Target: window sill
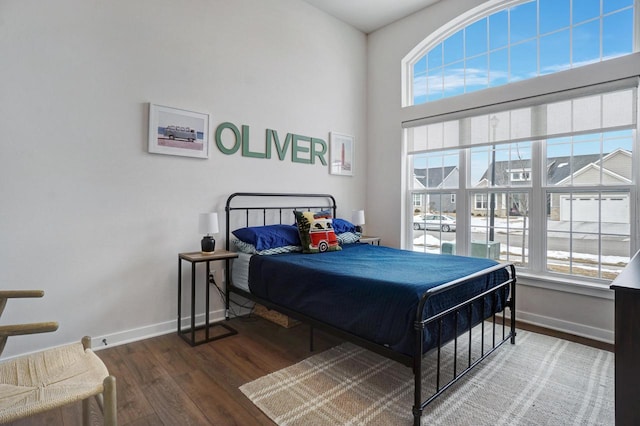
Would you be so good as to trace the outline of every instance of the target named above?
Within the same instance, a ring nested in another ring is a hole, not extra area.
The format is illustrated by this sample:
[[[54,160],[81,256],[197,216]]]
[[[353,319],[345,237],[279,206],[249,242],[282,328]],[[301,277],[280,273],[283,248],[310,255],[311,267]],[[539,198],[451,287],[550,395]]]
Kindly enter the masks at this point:
[[[567,277],[568,278],[552,277],[542,277],[524,272],[517,271],[517,280],[518,284],[526,285],[536,287],[552,290],[612,300],[614,299],[614,291],[610,289],[607,284],[600,284],[576,280],[575,278]]]

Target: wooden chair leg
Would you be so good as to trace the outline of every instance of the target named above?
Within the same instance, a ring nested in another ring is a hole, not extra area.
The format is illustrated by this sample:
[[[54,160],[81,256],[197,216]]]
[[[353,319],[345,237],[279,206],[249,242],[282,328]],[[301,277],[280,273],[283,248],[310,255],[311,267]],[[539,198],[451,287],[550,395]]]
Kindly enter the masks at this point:
[[[103,390],[102,394],[96,395],[96,401],[103,414],[104,426],[117,426],[117,405],[116,382],[115,376],[110,375],[105,378],[103,382]],[[83,426],[90,426],[90,420],[89,399],[83,401]],[[82,339],[82,343],[85,350],[91,348],[91,340],[90,336],[84,336]]]
[[[3,336],[1,337],[0,338],[0,354],[2,353],[6,344],[8,337],[9,336]]]
[[[85,426],[91,426],[91,412],[90,403],[91,399],[89,398],[85,398],[87,399],[82,400],[82,425]]]
[[[84,336],[81,341],[83,346],[85,350],[87,349],[91,349],[91,337],[89,336]]]
[[[113,376],[109,376],[104,379],[103,383],[104,407],[103,413],[104,415],[104,426],[117,426],[117,405],[116,382],[116,378]]]

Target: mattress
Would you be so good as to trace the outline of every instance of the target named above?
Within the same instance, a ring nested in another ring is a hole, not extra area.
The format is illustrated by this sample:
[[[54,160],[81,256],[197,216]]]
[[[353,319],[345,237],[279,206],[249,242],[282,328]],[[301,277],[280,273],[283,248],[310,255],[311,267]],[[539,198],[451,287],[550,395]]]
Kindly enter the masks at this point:
[[[233,286],[244,290],[249,292],[249,266],[250,260],[253,255],[244,253],[238,253],[238,258],[233,259],[232,264],[231,273],[231,277]]]
[[[341,251],[313,254],[292,253],[269,256],[253,256],[249,263],[249,289],[254,295],[407,355],[413,355],[416,332],[413,326],[420,298],[427,290],[496,265],[494,260],[458,256],[429,254],[365,244],[345,245]],[[423,313],[425,319],[503,282],[508,278],[507,270],[502,269],[476,279],[451,291],[444,292],[430,298]],[[480,322],[481,312],[490,313],[494,302],[498,311],[502,309],[504,295],[500,294],[495,302],[490,298],[473,306],[472,324]],[[440,329],[435,323],[424,331],[425,351],[437,345]],[[451,317],[443,323],[441,340],[446,341],[454,337],[454,327]],[[468,328],[468,315],[459,315],[458,335]]]

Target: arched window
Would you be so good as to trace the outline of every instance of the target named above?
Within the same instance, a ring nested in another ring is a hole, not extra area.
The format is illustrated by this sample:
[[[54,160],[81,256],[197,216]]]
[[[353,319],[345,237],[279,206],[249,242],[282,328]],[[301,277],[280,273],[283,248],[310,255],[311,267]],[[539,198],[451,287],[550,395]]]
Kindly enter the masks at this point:
[[[407,210],[405,248],[419,251],[487,257],[516,264],[522,277],[589,294],[587,288],[607,289],[611,279],[615,278],[640,246],[640,228],[634,219],[640,211],[640,163],[636,160],[640,147],[638,108],[640,56],[637,45],[640,38],[638,0],[489,0],[450,21],[428,37],[403,58],[403,107],[421,105],[402,110],[403,141],[406,164],[403,177]],[[452,222],[440,222],[441,227],[426,227],[428,216],[448,217]]]
[[[426,39],[409,54],[403,62],[406,76],[403,106],[411,106],[556,72],[629,54],[634,51],[634,0],[552,0],[504,1],[490,1],[444,26]]]

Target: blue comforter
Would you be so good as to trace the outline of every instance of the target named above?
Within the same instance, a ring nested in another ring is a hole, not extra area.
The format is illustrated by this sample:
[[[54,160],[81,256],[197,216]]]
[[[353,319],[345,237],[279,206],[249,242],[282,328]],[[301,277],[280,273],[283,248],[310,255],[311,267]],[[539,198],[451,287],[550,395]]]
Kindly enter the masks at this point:
[[[414,323],[417,306],[422,295],[429,289],[471,274],[496,264],[494,260],[457,256],[428,254],[365,244],[353,244],[344,246],[342,251],[313,254],[292,253],[269,256],[252,256],[249,269],[249,286],[252,293],[261,298],[296,311],[407,355],[413,355],[415,336]],[[487,276],[432,297],[426,307],[424,319],[471,297],[508,279],[506,270],[499,270]],[[425,351],[436,345],[438,329],[435,325],[425,330]],[[453,325],[447,322],[443,327],[443,341],[453,338]],[[467,315],[460,315],[459,332],[467,326]],[[478,323],[481,310],[479,305],[471,322]],[[485,304],[485,312],[490,312],[492,302],[489,297]],[[503,302],[500,296],[497,301],[499,311]]]

